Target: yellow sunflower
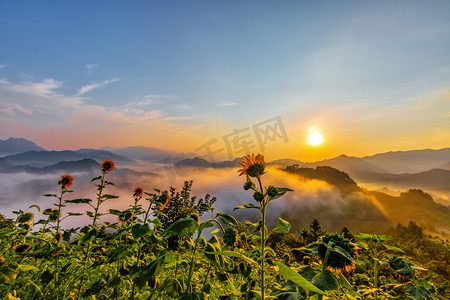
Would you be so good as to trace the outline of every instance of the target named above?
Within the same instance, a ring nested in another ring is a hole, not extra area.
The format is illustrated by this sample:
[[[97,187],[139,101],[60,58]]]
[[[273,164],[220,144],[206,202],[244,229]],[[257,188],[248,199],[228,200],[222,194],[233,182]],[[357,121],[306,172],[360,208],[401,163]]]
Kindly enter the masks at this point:
[[[63,188],[67,188],[71,186],[74,180],[74,178],[70,175],[66,174],[61,176],[61,180],[57,183]]]
[[[137,187],[134,189],[133,196],[136,197],[141,197],[143,194],[143,188],[139,187]]]
[[[106,173],[110,172],[114,169],[115,163],[111,160],[106,160],[102,162],[101,166],[102,170]]]
[[[253,153],[250,155],[248,155],[242,158],[242,159],[239,163],[242,167],[242,169],[238,170],[240,176],[243,175],[247,175],[251,177],[258,177],[264,174],[265,167],[267,164],[264,160],[264,156],[261,154],[256,155],[256,157]]]

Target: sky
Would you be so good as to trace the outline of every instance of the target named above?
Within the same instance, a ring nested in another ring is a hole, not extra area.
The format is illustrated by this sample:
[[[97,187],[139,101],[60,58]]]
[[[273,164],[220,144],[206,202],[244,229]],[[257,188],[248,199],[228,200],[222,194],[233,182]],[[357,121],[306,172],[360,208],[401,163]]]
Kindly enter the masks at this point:
[[[444,1],[120,1],[14,1],[0,1],[0,139],[24,137],[49,150],[135,146],[139,145],[183,152],[216,153],[218,159],[242,156],[247,151],[265,154],[268,159],[289,158],[310,161],[331,158],[338,155],[364,156],[382,152],[431,148],[436,149],[450,147],[450,1]],[[319,131],[325,141],[317,146],[307,145],[308,134]]]

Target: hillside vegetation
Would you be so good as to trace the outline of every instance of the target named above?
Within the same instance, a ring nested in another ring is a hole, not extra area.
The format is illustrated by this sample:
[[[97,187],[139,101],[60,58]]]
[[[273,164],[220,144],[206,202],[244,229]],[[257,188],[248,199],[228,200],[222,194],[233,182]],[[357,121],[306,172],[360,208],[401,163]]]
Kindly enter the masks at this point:
[[[115,223],[101,222],[100,207],[108,206],[108,200],[118,198],[109,191],[115,186],[107,179],[115,166],[113,161],[105,160],[100,167],[100,174],[91,180],[97,192],[96,199],[79,198],[70,200],[70,187],[75,179],[69,175],[63,175],[57,184],[59,192],[44,195],[55,199],[54,207],[43,210],[41,219],[36,218],[41,209],[34,204],[26,210],[15,211],[15,220],[0,219],[0,298],[5,299],[448,299],[450,295],[449,273],[450,255],[445,242],[427,235],[422,227],[413,222],[388,229],[384,232],[352,233],[345,227],[337,233],[327,232],[316,218],[304,228],[295,228],[286,220],[280,217],[273,228],[266,228],[266,214],[273,202],[289,194],[296,187],[285,188],[264,184],[265,162],[261,155],[250,155],[241,160],[244,189],[249,192],[249,203],[236,207],[235,210],[257,210],[261,217],[258,222],[238,221],[233,215],[215,211],[214,202],[221,201],[207,194],[202,199],[191,195],[192,182],[187,181],[179,192],[175,189],[146,191],[139,187],[130,192],[134,199],[128,209],[121,211],[109,207],[109,213],[118,217]],[[306,177],[317,177],[339,187],[343,193],[369,193],[358,188],[355,182],[344,173],[334,169],[317,168],[313,170],[293,170]],[[82,214],[70,212],[70,207],[85,207],[92,223],[81,228],[62,229],[61,222]],[[427,195],[420,191],[412,190],[396,198],[420,200]],[[429,198],[422,207],[439,211]]]

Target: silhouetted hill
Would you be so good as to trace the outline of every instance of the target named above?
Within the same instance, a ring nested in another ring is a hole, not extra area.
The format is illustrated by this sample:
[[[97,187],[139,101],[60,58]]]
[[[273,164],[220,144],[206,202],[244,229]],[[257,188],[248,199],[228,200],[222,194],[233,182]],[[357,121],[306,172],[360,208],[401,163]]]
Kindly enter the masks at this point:
[[[3,158],[0,158],[0,167],[8,167],[12,165],[9,161]]]
[[[75,151],[76,152],[82,154],[84,158],[90,158],[95,160],[101,162],[106,159],[110,159],[118,163],[127,164],[128,162],[128,164],[133,162],[133,160],[123,155],[119,155],[111,152],[109,151],[102,150],[88,149],[80,149]]]
[[[330,228],[337,230],[343,226],[357,230],[371,230],[391,226],[400,223],[406,225],[412,220],[425,225],[427,229],[437,232],[444,231],[450,234],[450,210],[446,206],[436,203],[430,195],[419,189],[410,189],[399,196],[392,196],[382,192],[369,191],[359,188],[354,180],[346,173],[331,167],[324,167],[308,168],[294,166],[285,168],[285,171],[305,178],[305,186],[309,185],[308,180],[322,180],[339,189],[340,197],[334,196],[331,192],[326,193],[322,192],[316,200],[306,204],[302,201],[290,201],[288,205],[281,210],[281,217],[298,226],[306,226],[304,219],[309,220],[316,217]],[[426,176],[436,177],[441,176],[448,179],[448,173],[442,174],[442,170],[431,170],[420,174],[408,174],[396,175],[398,180],[403,179],[397,176],[410,176],[419,175],[416,180],[420,182]],[[289,187],[296,191],[295,186]],[[406,181],[412,180],[406,177]]]
[[[441,169],[450,170],[450,162],[447,163],[442,165],[437,169]]]
[[[193,158],[190,158],[184,159],[174,164],[175,167],[186,167],[207,168],[228,168],[235,167],[239,166],[240,158],[237,158],[232,161],[225,161],[216,163],[210,162],[204,159],[197,157]]]
[[[36,167],[41,167],[46,166],[57,163],[63,161],[75,161],[84,159],[88,158],[96,160],[97,162],[101,162],[106,159],[111,159],[116,162],[131,162],[131,160],[125,157],[114,154],[107,151],[91,150],[93,151],[84,152],[82,149],[81,153],[75,151],[67,150],[62,151],[31,151],[23,153],[11,155],[4,157],[7,160],[17,165],[24,165]]]
[[[100,169],[100,164],[92,159],[83,159],[76,161],[63,161],[47,166],[43,167],[23,166],[25,165],[17,166],[0,166],[0,173],[16,173],[23,172],[33,174],[39,174],[62,173],[85,172],[95,171]]]
[[[450,148],[442,148],[444,149],[436,150],[428,149],[422,150],[402,151],[382,153],[364,157],[361,159],[380,168],[386,170],[386,173],[392,173],[396,174],[407,173],[415,173],[429,170],[434,168],[438,168],[444,164],[449,162],[450,156]]]
[[[430,190],[450,190],[450,170],[438,169],[433,169],[428,171],[412,174],[407,173],[405,174],[372,174],[372,181],[375,183],[400,187],[405,188],[418,188]]]
[[[0,140],[0,155],[5,156],[3,155],[8,155],[21,153],[31,151],[45,151],[47,150],[30,141],[23,138],[10,138],[6,140]]]
[[[312,163],[310,165],[315,167],[318,166],[330,166],[337,169],[342,170],[348,174],[353,177],[358,177],[362,173],[368,172],[375,173],[388,173],[383,169],[377,166],[367,162],[360,158],[347,156],[345,155],[341,155],[332,159],[324,160]]]
[[[279,165],[285,167],[295,165],[299,167],[312,168],[319,166],[329,166],[343,171],[349,174],[351,177],[358,178],[367,173],[388,173],[388,172],[361,159],[356,157],[351,157],[344,155],[337,156],[339,157],[315,162],[311,162],[307,163],[296,160],[289,159],[285,159],[277,160],[270,162],[271,165]]]
[[[374,191],[365,191],[364,194],[370,197],[375,197],[375,198],[384,211],[386,215],[394,224],[397,223],[408,224],[408,222],[412,220],[421,224],[426,224],[429,229],[433,229],[438,232],[442,230],[450,233],[450,212],[448,207],[434,202],[431,196],[421,190],[411,189],[397,197]]]
[[[315,168],[308,168],[293,166],[284,168],[286,172],[299,175],[305,178],[312,179],[316,179],[324,181],[331,185],[338,187],[342,191],[347,191],[347,192],[360,190],[359,189],[355,181],[346,173],[335,168],[327,166],[319,166]]]
[[[149,147],[139,146],[132,147],[117,148],[109,147],[104,147],[99,150],[105,150],[114,153],[118,155],[122,155],[133,159],[146,161],[153,162],[161,161],[168,158],[170,159],[174,158],[177,154],[176,152],[172,151]]]

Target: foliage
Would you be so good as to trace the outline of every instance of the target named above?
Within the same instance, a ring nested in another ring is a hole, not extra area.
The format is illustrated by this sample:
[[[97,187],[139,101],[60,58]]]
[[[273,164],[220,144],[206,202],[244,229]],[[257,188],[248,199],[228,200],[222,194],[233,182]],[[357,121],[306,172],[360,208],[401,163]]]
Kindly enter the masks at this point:
[[[381,299],[448,299],[450,286],[448,280],[449,253],[444,244],[426,236],[421,227],[412,222],[407,226],[400,225],[386,235],[364,234],[353,235],[347,228],[340,233],[327,233],[315,218],[305,230],[298,230],[299,236],[294,235],[288,222],[280,218],[275,227],[270,230],[265,225],[265,214],[268,204],[287,193],[289,189],[262,185],[265,164],[261,156],[254,156],[247,159],[240,172],[250,172],[243,187],[254,193],[253,201],[237,209],[258,209],[261,213],[261,220],[256,223],[248,222],[240,223],[232,215],[216,212],[212,204],[217,200],[208,195],[198,201],[191,194],[192,181],[187,181],[179,194],[173,187],[166,191],[144,192],[140,187],[130,192],[130,208],[122,211],[110,208],[108,213],[118,217],[115,223],[101,222],[103,214],[100,210],[108,200],[118,197],[109,192],[115,185],[107,180],[108,173],[114,171],[113,161],[105,161],[98,176],[93,181],[98,196],[94,200],[82,198],[67,200],[70,177],[64,174],[59,184],[59,193],[45,195],[55,199],[55,205],[42,211],[42,219],[36,220],[41,208],[35,205],[24,211],[15,211],[15,221],[0,219],[0,251],[0,299],[262,299]],[[93,221],[85,227],[62,230],[61,221],[81,214],[70,212],[70,207],[88,207],[86,214]]]

